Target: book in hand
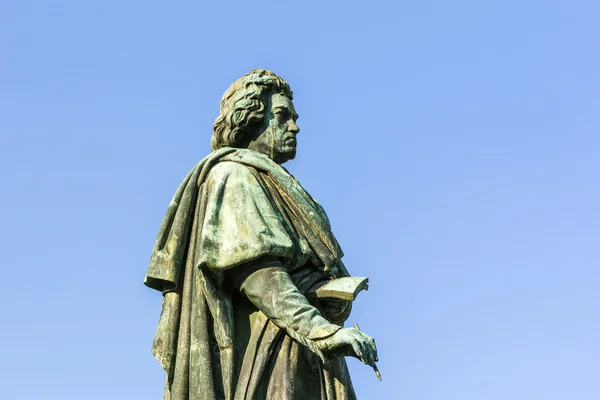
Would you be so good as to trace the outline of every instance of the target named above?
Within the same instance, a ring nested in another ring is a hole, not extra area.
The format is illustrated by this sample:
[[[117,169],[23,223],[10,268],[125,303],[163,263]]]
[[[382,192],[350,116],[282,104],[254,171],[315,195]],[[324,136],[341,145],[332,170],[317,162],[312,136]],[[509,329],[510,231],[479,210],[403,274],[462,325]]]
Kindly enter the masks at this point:
[[[318,299],[332,298],[353,301],[361,290],[368,290],[368,277],[342,277],[319,283],[307,291],[307,297],[320,298]]]

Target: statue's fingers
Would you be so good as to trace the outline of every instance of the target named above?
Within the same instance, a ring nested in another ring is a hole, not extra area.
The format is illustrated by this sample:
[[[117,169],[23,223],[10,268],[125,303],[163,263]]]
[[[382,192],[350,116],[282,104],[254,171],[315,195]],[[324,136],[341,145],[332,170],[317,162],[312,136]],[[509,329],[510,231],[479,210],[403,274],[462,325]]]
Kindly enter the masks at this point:
[[[371,350],[370,357],[371,357],[370,364],[371,366],[375,366],[375,364],[377,360],[377,356],[376,352],[375,352]]]
[[[374,361],[379,361],[378,358],[378,354],[376,344],[374,339],[372,338],[370,338],[369,343],[373,350],[374,354]]]
[[[366,364],[363,351],[359,342],[354,342],[352,346],[354,352],[357,358],[361,360],[361,362],[365,363]]]
[[[373,364],[372,363],[373,367],[378,360],[378,355],[376,350],[372,350],[372,358]]]
[[[374,343],[374,339],[372,337],[365,333],[361,331],[358,331],[365,340],[370,343]]]
[[[361,356],[359,357],[364,364],[368,365],[373,366],[375,362],[374,357],[375,359],[376,350],[372,346],[371,342],[373,339],[355,327],[355,333],[357,334],[356,341],[358,346],[360,346],[360,350]],[[357,347],[353,345],[354,349]]]
[[[362,345],[362,349],[364,361],[363,361],[366,365],[370,365],[372,366],[374,362],[373,359],[373,353],[372,349],[368,348],[371,346],[367,343],[362,342],[364,343],[360,344]]]
[[[379,361],[378,358],[378,352],[375,343],[374,339],[371,338],[371,339],[368,344],[370,352],[370,353],[372,356],[372,366],[375,366],[375,362]]]
[[[370,347],[374,350],[376,350],[375,340],[372,337],[366,336],[366,341]]]

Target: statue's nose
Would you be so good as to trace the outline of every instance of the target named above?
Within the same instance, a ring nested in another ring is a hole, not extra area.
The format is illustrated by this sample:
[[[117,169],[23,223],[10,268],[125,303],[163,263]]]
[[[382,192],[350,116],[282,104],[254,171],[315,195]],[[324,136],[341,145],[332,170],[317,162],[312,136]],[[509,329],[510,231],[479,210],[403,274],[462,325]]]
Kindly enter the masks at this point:
[[[298,134],[300,130],[296,123],[292,121],[289,126],[288,129],[288,131],[294,133],[294,134]]]

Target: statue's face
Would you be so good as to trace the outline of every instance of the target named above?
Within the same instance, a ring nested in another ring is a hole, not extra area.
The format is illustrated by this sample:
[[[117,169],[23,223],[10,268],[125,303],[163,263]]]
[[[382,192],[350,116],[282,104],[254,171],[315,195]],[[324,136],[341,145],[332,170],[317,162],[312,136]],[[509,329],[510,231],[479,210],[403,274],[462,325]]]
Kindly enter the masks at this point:
[[[267,108],[264,123],[259,134],[248,146],[248,148],[266,154],[279,164],[282,164],[291,159],[295,158],[297,142],[296,136],[299,131],[296,121],[298,117],[292,102],[288,97],[277,93],[272,93],[266,101]]]

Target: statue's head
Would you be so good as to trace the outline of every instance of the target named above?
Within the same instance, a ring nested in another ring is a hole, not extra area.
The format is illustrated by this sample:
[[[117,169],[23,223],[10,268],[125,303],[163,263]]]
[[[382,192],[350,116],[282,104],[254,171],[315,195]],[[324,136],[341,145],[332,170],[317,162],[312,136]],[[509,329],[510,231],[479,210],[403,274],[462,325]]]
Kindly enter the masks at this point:
[[[294,158],[296,153],[296,135],[299,131],[296,121],[298,117],[292,102],[293,94],[287,82],[270,71],[262,69],[257,69],[248,73],[234,82],[223,95],[220,105],[220,112],[213,125],[214,131],[211,142],[211,147],[213,151],[225,146],[251,149],[265,154],[280,164]]]

